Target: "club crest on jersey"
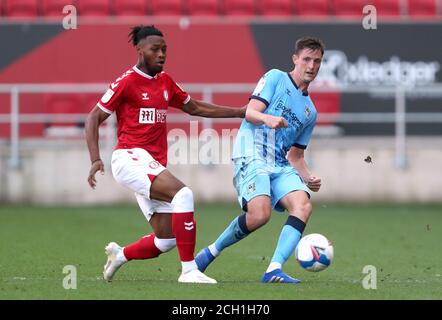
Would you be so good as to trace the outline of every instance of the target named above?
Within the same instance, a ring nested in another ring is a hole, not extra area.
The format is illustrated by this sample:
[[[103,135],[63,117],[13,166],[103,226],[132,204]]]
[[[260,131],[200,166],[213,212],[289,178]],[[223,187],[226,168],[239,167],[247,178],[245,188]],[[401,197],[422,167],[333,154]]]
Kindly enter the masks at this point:
[[[167,90],[164,90],[163,93],[165,101],[168,102],[168,94]]]
[[[309,118],[311,114],[311,111],[309,107],[307,106],[305,106],[305,114],[306,118]]]
[[[256,191],[256,187],[254,182],[248,185],[248,191],[247,189],[248,194],[253,193]]]
[[[157,169],[160,165],[158,161],[152,161],[149,163],[149,167],[152,169]]]
[[[142,96],[142,100],[149,100],[149,97],[147,92],[145,92],[141,94]]]

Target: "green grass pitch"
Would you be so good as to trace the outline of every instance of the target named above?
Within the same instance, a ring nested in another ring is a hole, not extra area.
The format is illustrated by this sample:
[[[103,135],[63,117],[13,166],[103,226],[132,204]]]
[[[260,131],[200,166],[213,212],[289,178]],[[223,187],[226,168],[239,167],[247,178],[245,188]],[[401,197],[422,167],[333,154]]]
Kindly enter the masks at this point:
[[[304,233],[323,233],[333,242],[335,253],[334,261],[327,270],[317,273],[310,273],[301,269],[292,256],[285,266],[285,271],[303,281],[300,285],[261,284],[259,280],[271,257],[286,215],[274,212],[271,220],[267,225],[239,243],[226,250],[205,272],[219,281],[218,285],[203,285],[181,284],[177,282],[180,266],[176,249],[153,260],[133,261],[122,267],[110,284],[101,279],[102,268],[105,261],[104,245],[112,239],[123,246],[152,231],[135,204],[124,206],[89,207],[75,208],[45,208],[5,206],[0,206],[0,299],[183,299],[188,300],[211,299],[244,299],[248,300],[277,299],[442,299],[442,256],[440,246],[442,239],[442,205],[335,205],[314,204],[314,212]],[[213,241],[239,212],[238,207],[233,204],[200,204],[196,206],[197,233],[197,244],[196,251]],[[362,272],[365,265],[374,265],[377,271],[377,289],[365,290],[362,285],[362,279],[367,275]],[[63,267],[71,264],[77,269],[77,289],[63,289]]]

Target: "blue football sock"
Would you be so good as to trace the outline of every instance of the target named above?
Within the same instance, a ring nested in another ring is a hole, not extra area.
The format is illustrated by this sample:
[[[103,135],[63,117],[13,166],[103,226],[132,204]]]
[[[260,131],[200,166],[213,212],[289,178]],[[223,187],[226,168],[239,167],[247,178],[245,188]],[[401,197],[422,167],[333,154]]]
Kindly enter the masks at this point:
[[[288,259],[291,255],[295,249],[301,237],[305,227],[305,223],[297,217],[293,216],[289,216],[282,230],[279,238],[278,243],[271,261],[272,263],[274,262],[278,263],[282,266]]]
[[[247,229],[246,222],[246,213],[234,219],[231,223],[225,230],[218,238],[215,242],[215,248],[220,252],[227,247],[241,240],[247,236],[251,232]]]

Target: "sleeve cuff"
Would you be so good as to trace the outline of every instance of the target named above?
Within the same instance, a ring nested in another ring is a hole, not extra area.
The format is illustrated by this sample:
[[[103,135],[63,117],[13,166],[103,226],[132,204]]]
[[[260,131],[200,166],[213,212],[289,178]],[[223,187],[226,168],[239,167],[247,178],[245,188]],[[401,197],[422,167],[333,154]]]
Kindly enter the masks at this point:
[[[249,100],[253,99],[263,102],[266,106],[267,107],[269,106],[269,102],[263,98],[255,95],[251,95],[253,96],[250,96]]]
[[[98,102],[97,104],[100,109],[105,112],[109,114],[112,114],[113,112],[104,107]]]
[[[305,149],[308,147],[305,145],[303,145],[295,143],[294,142],[293,146],[300,149]]]

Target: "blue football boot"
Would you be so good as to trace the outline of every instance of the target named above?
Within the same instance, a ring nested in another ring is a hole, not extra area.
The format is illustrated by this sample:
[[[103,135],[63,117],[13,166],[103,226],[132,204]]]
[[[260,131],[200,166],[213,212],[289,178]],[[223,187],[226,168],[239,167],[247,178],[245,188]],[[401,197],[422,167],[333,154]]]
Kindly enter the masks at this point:
[[[284,273],[281,269],[276,269],[274,270],[266,273],[262,276],[261,281],[263,283],[289,283],[296,284],[301,283],[301,281],[293,278]]]

